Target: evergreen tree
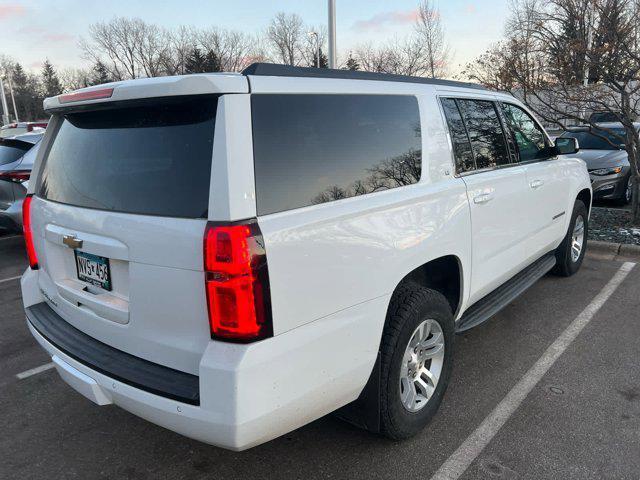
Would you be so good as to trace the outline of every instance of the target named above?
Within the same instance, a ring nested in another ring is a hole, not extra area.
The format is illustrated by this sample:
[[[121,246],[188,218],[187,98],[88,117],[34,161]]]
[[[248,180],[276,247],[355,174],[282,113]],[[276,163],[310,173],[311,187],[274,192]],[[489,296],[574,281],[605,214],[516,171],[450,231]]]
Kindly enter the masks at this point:
[[[202,73],[205,71],[205,67],[206,57],[202,53],[199,48],[194,46],[187,56],[185,60],[185,74]]]
[[[105,64],[98,60],[92,68],[92,76],[90,81],[92,85],[108,83],[112,82],[113,80],[109,71]]]
[[[40,93],[42,89],[37,76],[26,73],[20,64],[16,63],[11,70],[11,84],[18,112],[18,117],[20,121],[32,121],[45,118],[42,103],[44,98]],[[14,111],[11,106],[10,111]]]
[[[320,47],[319,58],[320,63],[318,66],[318,55],[314,56],[312,65],[310,66],[317,68],[328,68],[328,60],[327,55],[323,52],[321,48]]]
[[[348,60],[347,58],[346,67],[347,70],[356,71],[360,69],[360,66],[356,59],[353,58],[352,54],[350,54]]]
[[[205,57],[204,68],[203,72],[218,72],[222,71],[222,65],[219,57],[213,50],[209,50]]]
[[[44,97],[51,97],[59,95],[63,91],[62,86],[60,81],[55,70],[47,58],[43,64],[42,75],[42,89]]]

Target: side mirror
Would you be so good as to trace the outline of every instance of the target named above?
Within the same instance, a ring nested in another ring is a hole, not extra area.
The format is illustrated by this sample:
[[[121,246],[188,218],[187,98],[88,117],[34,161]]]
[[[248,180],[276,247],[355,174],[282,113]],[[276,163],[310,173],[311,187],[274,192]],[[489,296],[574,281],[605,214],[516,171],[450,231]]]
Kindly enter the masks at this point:
[[[555,152],[558,155],[576,154],[579,150],[579,145],[577,139],[570,137],[561,137],[556,139],[555,144]]]

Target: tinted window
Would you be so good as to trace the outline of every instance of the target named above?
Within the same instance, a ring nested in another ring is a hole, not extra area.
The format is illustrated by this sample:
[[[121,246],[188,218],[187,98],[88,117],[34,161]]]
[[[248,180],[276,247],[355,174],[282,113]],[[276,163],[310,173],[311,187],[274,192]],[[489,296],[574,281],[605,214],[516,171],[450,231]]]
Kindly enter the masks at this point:
[[[215,97],[201,96],[158,100],[121,108],[66,114],[45,161],[41,178],[40,195],[51,200],[77,206],[132,213],[195,218],[207,216],[215,116],[217,101]]]
[[[620,145],[625,143],[626,134],[624,130],[625,129],[615,128],[609,131],[595,130],[592,132],[585,131],[577,132],[564,132],[560,137],[572,137],[577,139],[579,144],[580,149],[614,150],[618,149]]]
[[[255,169],[258,213],[262,215],[354,196],[415,183],[419,180],[421,171],[421,146],[419,112],[416,98],[407,96],[354,95],[252,95],[252,111]]]
[[[0,165],[6,165],[20,159],[31,147],[32,145],[21,142],[13,142],[9,140],[8,141],[0,142]]]
[[[471,143],[477,169],[493,167],[510,163],[502,127],[494,103],[490,101],[458,99],[457,102],[465,122]]]
[[[529,114],[519,107],[511,104],[502,104],[503,111],[518,151],[519,161],[526,161],[540,159],[549,157],[549,151],[546,143],[545,136],[541,128]]]
[[[456,169],[458,173],[469,171],[474,169],[474,161],[470,143],[464,123],[454,99],[442,99],[442,103],[450,133],[456,164]]]

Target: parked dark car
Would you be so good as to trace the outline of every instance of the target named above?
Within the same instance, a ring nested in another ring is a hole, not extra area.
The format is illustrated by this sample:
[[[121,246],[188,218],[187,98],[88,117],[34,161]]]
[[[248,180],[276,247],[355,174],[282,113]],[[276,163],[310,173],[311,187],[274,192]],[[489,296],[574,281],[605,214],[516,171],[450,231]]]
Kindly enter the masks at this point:
[[[594,199],[601,199],[614,200],[620,203],[627,204],[631,201],[632,191],[632,179],[631,170],[623,142],[619,137],[624,138],[625,134],[624,129],[620,123],[611,122],[596,124],[603,130],[590,129],[586,127],[564,132],[560,137],[572,137],[578,140],[580,151],[574,155],[585,161],[591,178]],[[636,123],[636,130],[640,130],[640,123]]]
[[[0,139],[0,229],[20,232],[22,228],[22,202],[26,194],[28,183],[35,158],[37,154],[39,143],[44,133],[32,133],[10,138]]]

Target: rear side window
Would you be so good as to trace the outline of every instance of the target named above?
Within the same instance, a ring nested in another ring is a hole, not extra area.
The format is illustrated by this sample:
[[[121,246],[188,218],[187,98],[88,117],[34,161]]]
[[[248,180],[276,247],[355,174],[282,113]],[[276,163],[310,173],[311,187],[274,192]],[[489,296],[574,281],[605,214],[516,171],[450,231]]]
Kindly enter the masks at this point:
[[[416,183],[421,176],[421,141],[419,112],[417,100],[414,96],[366,95],[257,94],[252,96],[252,113],[257,209],[261,215],[327,202]]]
[[[207,218],[215,117],[218,98],[214,96],[191,96],[151,100],[100,110],[66,114],[45,159],[40,179],[39,194],[43,198],[75,206],[130,213],[191,218]]]
[[[505,139],[502,127],[494,102],[483,100],[456,99],[456,101],[465,123],[474,155],[476,169],[492,168],[510,163]]]
[[[456,165],[457,172],[461,173],[473,170],[475,167],[472,149],[465,125],[458,108],[454,99],[448,98],[443,98],[442,104],[449,128]]]

